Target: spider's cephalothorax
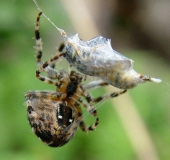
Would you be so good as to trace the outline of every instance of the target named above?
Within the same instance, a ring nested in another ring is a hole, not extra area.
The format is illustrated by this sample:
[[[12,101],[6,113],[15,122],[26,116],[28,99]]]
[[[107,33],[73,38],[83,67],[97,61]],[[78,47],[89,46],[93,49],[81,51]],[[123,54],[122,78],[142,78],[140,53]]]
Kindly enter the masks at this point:
[[[25,96],[27,108],[27,114],[30,125],[37,136],[44,142],[48,145],[52,147],[58,147],[63,145],[67,143],[74,135],[79,125],[83,132],[93,131],[99,123],[99,119],[97,117],[94,124],[88,127],[85,125],[82,114],[82,110],[80,105],[84,106],[85,108],[91,115],[96,116],[97,112],[93,105],[101,100],[116,97],[126,92],[126,90],[109,94],[96,98],[92,98],[90,94],[85,90],[94,88],[108,85],[107,83],[100,80],[91,82],[87,84],[82,84],[82,81],[84,81],[84,76],[74,71],[68,73],[64,70],[54,70],[56,60],[63,55],[59,53],[48,61],[42,63],[41,59],[42,55],[42,44],[39,31],[39,21],[41,14],[40,12],[36,22],[35,35],[36,41],[37,59],[37,63],[39,68],[36,71],[36,77],[40,80],[44,82],[56,86],[56,92],[46,91],[33,91],[27,92]],[[40,73],[44,71],[47,75],[47,78]],[[64,47],[61,44],[59,51]],[[85,100],[82,100],[81,97],[84,97]]]

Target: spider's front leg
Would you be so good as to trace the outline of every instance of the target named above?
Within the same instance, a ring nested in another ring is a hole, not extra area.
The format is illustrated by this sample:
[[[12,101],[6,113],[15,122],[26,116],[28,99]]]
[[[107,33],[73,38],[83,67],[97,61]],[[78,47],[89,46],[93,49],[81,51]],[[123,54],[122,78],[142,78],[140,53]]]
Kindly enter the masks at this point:
[[[40,12],[37,17],[35,27],[35,33],[34,31],[35,35],[36,45],[35,49],[37,50],[37,56],[36,54],[37,61],[37,65],[40,67],[42,64],[41,60],[42,56],[42,47],[43,49],[42,44],[42,40],[41,39],[39,30],[40,26],[40,18],[42,14],[42,12]]]
[[[58,54],[63,52],[64,48],[65,48],[65,44],[63,43],[61,43],[58,49]],[[57,60],[56,62],[55,60],[50,66],[52,66],[50,67],[54,69],[56,65]]]
[[[36,74],[36,78],[37,76],[38,80],[41,75],[39,74],[43,71],[46,72],[49,78],[52,79],[58,79],[60,74],[57,70],[55,70],[49,66],[52,64],[53,64],[53,62],[60,58],[60,57],[64,55],[64,53],[61,53],[53,57],[49,60],[42,64],[39,68],[38,70],[37,68]]]
[[[40,18],[42,14],[42,12],[40,12],[37,17],[36,21],[35,32],[36,46],[37,54],[36,59],[37,57],[37,65],[39,66],[39,70],[38,68],[36,72],[36,77],[42,81],[44,81],[46,83],[52,84],[56,86],[57,86],[57,83],[52,80],[53,79],[57,79],[59,74],[57,71],[50,67],[51,64],[62,56],[63,56],[64,52],[61,52],[63,50],[64,46],[65,45],[61,45],[59,48],[59,51],[60,53],[55,56],[48,61],[47,61],[44,63],[43,64],[41,60],[42,56],[42,43],[40,34],[39,30],[40,22]],[[45,77],[40,74],[43,71],[47,73],[48,77]]]
[[[43,48],[42,45],[43,44],[41,38],[39,29],[40,27],[40,20],[42,13],[43,12],[40,12],[37,17],[35,26],[35,30],[34,34],[35,32],[36,47],[35,47],[37,51],[37,57],[36,55],[37,60],[37,64],[40,68],[42,66],[42,62],[41,60],[43,52],[42,51]],[[58,59],[57,57],[60,57],[64,54],[63,51],[63,50],[65,46],[63,42],[59,47],[58,50],[59,52],[60,53],[56,55],[58,56],[56,57],[51,59],[56,59],[54,60]],[[55,63],[54,66],[52,68],[56,67],[55,66]],[[61,55],[59,56],[57,55]]]

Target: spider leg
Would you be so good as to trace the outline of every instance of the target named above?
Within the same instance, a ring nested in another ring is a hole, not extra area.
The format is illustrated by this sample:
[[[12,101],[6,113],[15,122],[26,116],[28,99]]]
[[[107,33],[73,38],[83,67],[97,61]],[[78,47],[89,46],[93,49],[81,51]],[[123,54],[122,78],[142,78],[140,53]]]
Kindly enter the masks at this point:
[[[94,116],[98,115],[97,114],[97,111],[93,105],[94,105],[94,102],[92,96],[87,92],[85,88],[81,85],[80,88],[81,88],[82,96],[84,96],[84,97],[88,103],[87,103],[81,99],[79,99],[79,102],[81,102],[88,112],[92,114]]]
[[[96,80],[98,81],[93,81],[87,84],[83,85],[83,88],[86,89],[94,89],[100,87],[109,85],[109,84],[102,80]]]
[[[107,99],[116,97],[125,93],[126,93],[127,90],[123,90],[122,92],[122,90],[118,92],[114,92],[110,94],[106,94],[106,95],[95,98],[92,98],[91,102],[92,101],[94,103],[101,102],[99,101],[106,100]],[[92,89],[100,87],[110,85],[102,80],[97,80],[99,81],[94,81],[89,83],[85,85],[82,86],[86,89]]]
[[[97,111],[91,103],[90,105],[84,101],[80,98],[78,101],[83,105],[88,112],[94,116],[98,115],[97,114]],[[92,102],[92,101],[91,100],[91,102]]]
[[[97,110],[91,105],[90,105],[84,101],[77,95],[76,96],[80,98],[77,99],[76,97],[76,99],[72,97],[71,98],[72,100],[77,102],[78,103],[82,104],[85,108],[91,115],[96,116],[97,114]]]
[[[63,52],[64,48],[65,48],[65,44],[63,43],[61,43],[58,49],[59,54],[60,53]],[[58,61],[55,61],[49,66],[54,69],[56,65],[56,62]]]
[[[117,97],[125,93],[126,93],[127,90],[123,90],[122,92],[122,90],[118,92],[114,92],[110,94],[106,94],[106,95],[95,98],[92,99],[92,102],[96,103],[101,101],[104,100],[108,100],[106,99]]]
[[[40,21],[40,18],[42,14],[42,12],[40,12],[37,17],[36,21],[35,30],[35,35],[36,43],[36,47],[35,47],[37,51],[37,57],[36,55],[37,61],[37,65],[40,67],[42,63],[41,61],[42,55],[42,41],[40,35],[39,29],[40,27],[40,23],[39,25]]]
[[[38,72],[42,73],[40,72],[44,71],[49,75],[47,76],[54,79],[58,79],[59,75],[59,72],[50,67],[51,64],[65,54],[63,53],[61,53],[53,57],[49,60],[42,64],[40,68],[37,70],[36,74],[36,76]]]
[[[76,104],[73,106],[77,108],[76,109],[78,117],[77,121],[79,122],[79,125],[81,129],[83,132],[87,132],[95,130],[98,124],[99,124],[99,120],[97,117],[95,123],[90,126],[86,126],[84,121],[83,118],[82,111],[80,106],[80,102],[76,101]]]
[[[37,64],[39,67],[39,68],[36,73],[38,79],[42,80],[42,82],[44,78],[40,76],[38,76],[39,71],[41,73],[42,71],[46,72],[49,78],[55,79],[57,78],[59,73],[57,71],[50,67],[51,64],[54,68],[55,67],[55,63],[53,66],[53,62],[60,58],[65,53],[61,52],[63,50],[64,46],[64,44],[60,45],[59,50],[59,54],[58,54],[52,58],[48,61],[47,61],[44,63],[43,64],[41,60],[42,56],[42,42],[39,30],[40,26],[40,18],[42,14],[42,12],[40,12],[37,17],[36,21],[35,32],[36,46],[37,54],[36,59],[37,57]],[[48,79],[47,82],[48,84]]]
[[[97,117],[96,120],[94,124],[88,127],[86,127],[86,126],[83,119],[82,118],[79,125],[82,131],[87,132],[95,130],[98,124],[99,124],[99,120]]]
[[[59,84],[53,80],[47,77],[45,77],[40,74],[41,72],[40,68],[39,70],[38,68],[36,71],[36,76],[39,80],[44,82],[45,83],[53,85],[57,87],[59,87]]]
[[[56,92],[42,91],[29,91],[31,92],[27,92],[25,95],[26,99],[37,98],[41,98],[41,97],[45,99],[57,100],[61,100],[65,98],[66,96],[66,94],[60,92]]]

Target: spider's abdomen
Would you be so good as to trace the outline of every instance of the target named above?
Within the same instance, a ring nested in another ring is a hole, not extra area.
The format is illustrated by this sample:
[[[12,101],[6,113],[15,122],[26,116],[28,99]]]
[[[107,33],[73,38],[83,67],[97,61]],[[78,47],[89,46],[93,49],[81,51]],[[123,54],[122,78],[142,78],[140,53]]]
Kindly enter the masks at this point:
[[[50,93],[44,92],[28,92],[26,95],[27,114],[30,125],[37,136],[45,143],[49,146],[54,147],[58,147],[62,146],[72,139],[77,129],[79,122],[74,122],[76,114],[73,115],[73,113],[72,109],[63,102],[59,101],[55,101],[51,99],[45,95]]]

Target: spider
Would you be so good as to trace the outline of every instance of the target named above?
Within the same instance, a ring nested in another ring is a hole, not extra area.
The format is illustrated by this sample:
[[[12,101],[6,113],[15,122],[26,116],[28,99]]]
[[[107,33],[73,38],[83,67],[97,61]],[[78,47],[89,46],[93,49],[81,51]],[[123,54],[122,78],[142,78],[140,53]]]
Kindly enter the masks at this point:
[[[30,125],[37,136],[45,143],[49,146],[54,147],[58,147],[62,146],[71,140],[77,130],[78,126],[80,126],[81,130],[85,132],[91,131],[95,130],[99,122],[98,117],[92,126],[87,127],[83,119],[82,109],[81,109],[80,105],[84,106],[87,111],[93,116],[97,116],[97,111],[94,107],[94,104],[99,102],[105,99],[116,97],[126,92],[126,90],[105,95],[97,98],[94,98],[85,90],[94,88],[108,85],[107,83],[100,80],[91,82],[86,84],[82,84],[83,81],[85,81],[84,75],[80,74],[75,71],[71,71],[68,73],[64,70],[56,70],[54,69],[56,61],[62,55],[58,54],[49,60],[43,63],[41,60],[42,56],[42,44],[40,36],[39,28],[39,24],[41,13],[39,13],[37,17],[36,25],[35,30],[36,48],[37,52],[37,64],[39,68],[36,71],[36,76],[39,80],[52,85],[56,87],[56,91],[33,91],[27,92],[25,96],[27,109],[27,115]],[[43,76],[41,72],[45,72],[48,76]],[[63,46],[59,47],[59,51],[61,50]],[[83,96],[85,100],[82,99]]]

